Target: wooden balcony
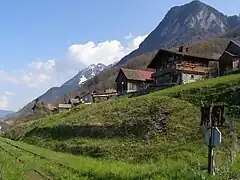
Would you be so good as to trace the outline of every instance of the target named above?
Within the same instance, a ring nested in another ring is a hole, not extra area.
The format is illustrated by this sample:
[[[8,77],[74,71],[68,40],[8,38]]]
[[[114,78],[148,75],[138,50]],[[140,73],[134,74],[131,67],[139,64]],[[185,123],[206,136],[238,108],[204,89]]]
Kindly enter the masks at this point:
[[[204,73],[208,73],[213,71],[214,69],[209,67],[205,67],[200,64],[182,63],[184,64],[178,64],[176,65],[176,69],[180,71],[187,71],[191,72]]]

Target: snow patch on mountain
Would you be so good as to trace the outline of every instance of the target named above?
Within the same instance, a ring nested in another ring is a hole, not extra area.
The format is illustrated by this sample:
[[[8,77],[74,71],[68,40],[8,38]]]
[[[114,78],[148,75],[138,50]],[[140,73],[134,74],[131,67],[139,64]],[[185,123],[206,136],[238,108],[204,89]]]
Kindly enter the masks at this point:
[[[83,84],[87,79],[84,75],[80,77],[79,81],[79,85]]]

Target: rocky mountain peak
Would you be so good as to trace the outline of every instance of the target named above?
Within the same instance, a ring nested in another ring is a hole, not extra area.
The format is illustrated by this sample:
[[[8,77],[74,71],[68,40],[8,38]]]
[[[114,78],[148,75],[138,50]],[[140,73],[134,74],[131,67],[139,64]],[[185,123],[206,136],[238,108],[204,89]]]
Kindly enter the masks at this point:
[[[117,63],[116,66],[120,66],[126,63],[135,57],[145,53],[151,52],[157,49],[162,48],[169,48],[187,44],[193,43],[200,40],[205,39],[223,34],[234,28],[239,27],[240,23],[238,16],[227,16],[220,12],[214,8],[197,0],[191,2],[183,5],[173,7],[168,11],[163,19],[159,24],[140,45],[138,49],[126,56]]]

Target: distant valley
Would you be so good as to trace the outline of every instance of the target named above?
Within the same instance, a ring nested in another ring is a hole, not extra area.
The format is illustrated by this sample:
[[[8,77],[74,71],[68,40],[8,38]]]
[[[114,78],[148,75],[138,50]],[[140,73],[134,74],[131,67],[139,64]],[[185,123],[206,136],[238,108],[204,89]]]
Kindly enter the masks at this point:
[[[4,110],[0,110],[0,119],[6,118],[4,117],[10,114],[15,113],[12,111]]]

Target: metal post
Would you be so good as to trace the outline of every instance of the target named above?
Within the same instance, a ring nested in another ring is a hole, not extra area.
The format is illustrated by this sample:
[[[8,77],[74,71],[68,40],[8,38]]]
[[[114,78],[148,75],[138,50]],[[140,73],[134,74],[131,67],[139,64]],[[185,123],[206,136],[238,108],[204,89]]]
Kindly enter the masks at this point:
[[[209,146],[208,147],[208,172],[209,174],[213,174],[213,151],[212,140],[213,136],[212,138],[213,134],[213,127],[211,127],[211,134],[209,142],[210,142]]]
[[[210,124],[211,132],[209,140],[208,153],[208,173],[212,175],[213,173],[213,137],[214,139],[213,134],[213,130],[212,117],[211,119],[213,104],[210,108],[209,118]]]

